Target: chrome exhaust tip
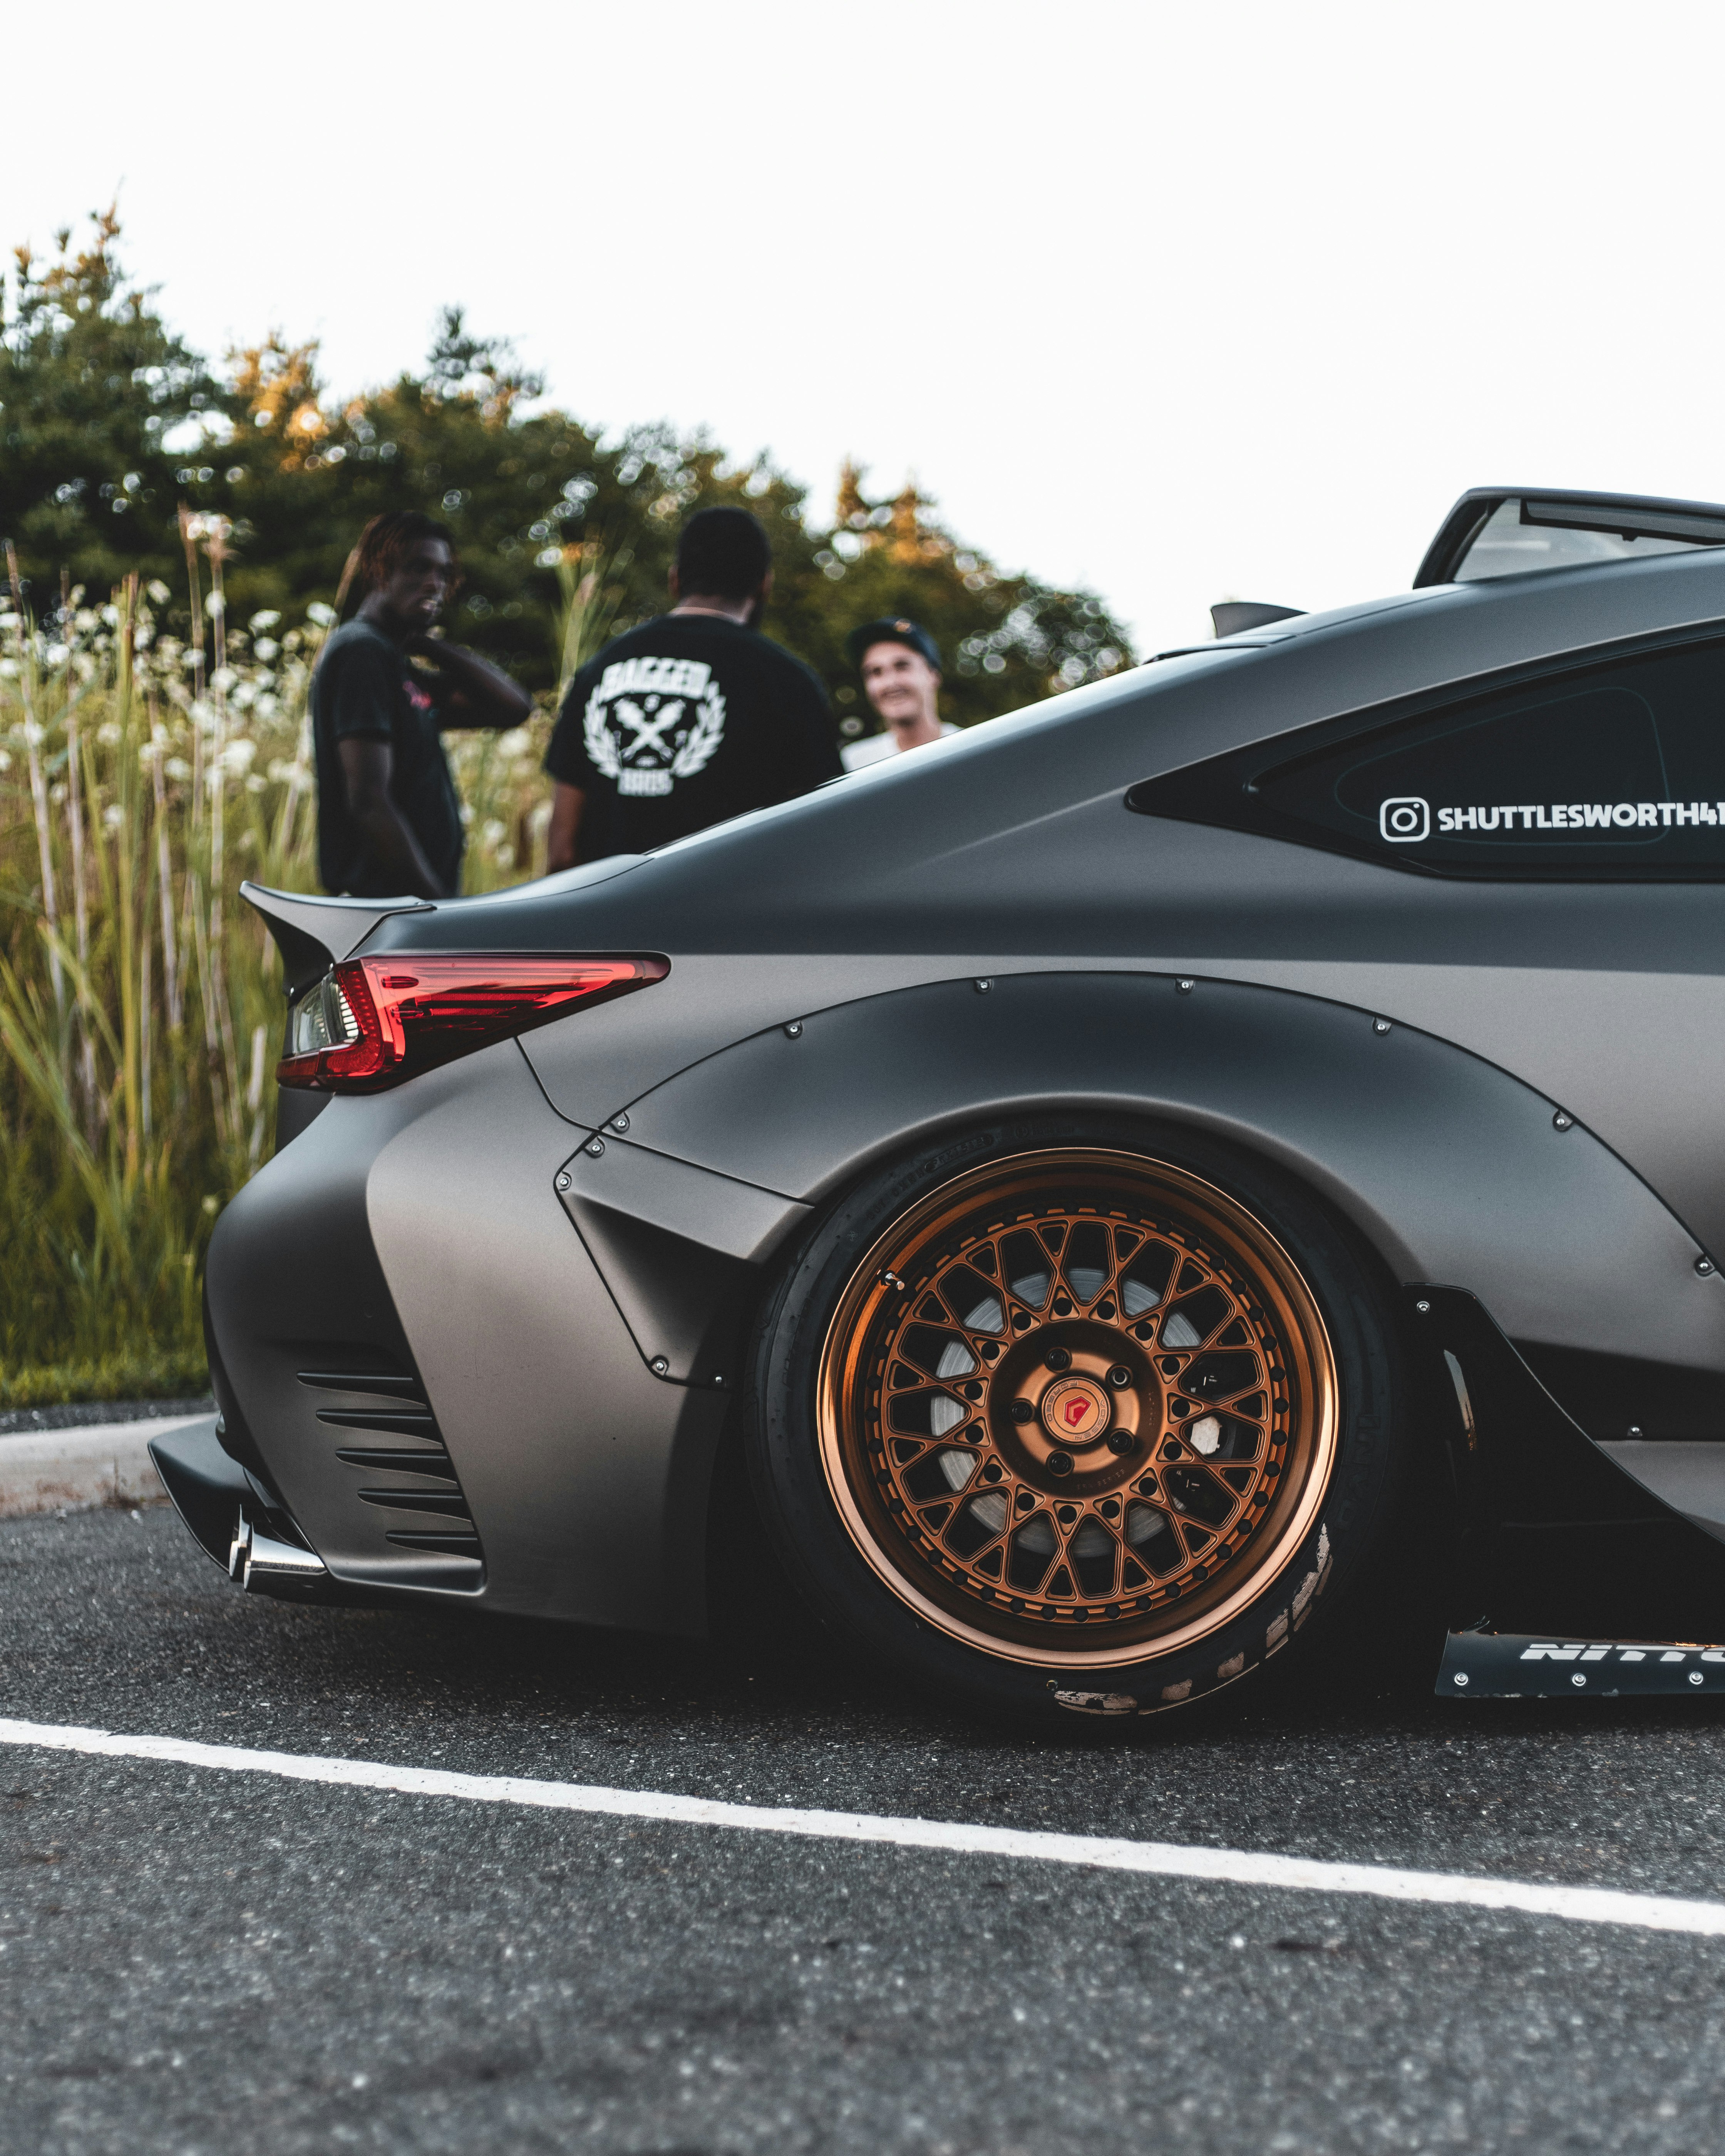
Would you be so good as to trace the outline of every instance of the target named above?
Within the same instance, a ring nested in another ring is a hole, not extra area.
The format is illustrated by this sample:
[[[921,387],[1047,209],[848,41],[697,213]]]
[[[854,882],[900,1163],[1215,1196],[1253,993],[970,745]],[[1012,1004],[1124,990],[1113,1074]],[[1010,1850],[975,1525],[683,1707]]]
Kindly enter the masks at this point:
[[[229,1576],[248,1592],[270,1592],[285,1584],[307,1585],[327,1578],[327,1568],[313,1551],[280,1539],[257,1524],[242,1504],[237,1510],[228,1560]]]

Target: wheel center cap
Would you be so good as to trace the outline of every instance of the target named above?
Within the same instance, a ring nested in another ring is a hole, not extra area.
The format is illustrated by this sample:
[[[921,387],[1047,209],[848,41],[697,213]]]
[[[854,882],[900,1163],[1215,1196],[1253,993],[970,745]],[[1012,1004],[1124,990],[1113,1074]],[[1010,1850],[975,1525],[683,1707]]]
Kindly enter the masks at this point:
[[[1111,1419],[1110,1401],[1102,1387],[1086,1377],[1074,1375],[1058,1379],[1044,1394],[1040,1409],[1041,1422],[1050,1435],[1060,1447],[1082,1447],[1097,1440],[1106,1433]]]

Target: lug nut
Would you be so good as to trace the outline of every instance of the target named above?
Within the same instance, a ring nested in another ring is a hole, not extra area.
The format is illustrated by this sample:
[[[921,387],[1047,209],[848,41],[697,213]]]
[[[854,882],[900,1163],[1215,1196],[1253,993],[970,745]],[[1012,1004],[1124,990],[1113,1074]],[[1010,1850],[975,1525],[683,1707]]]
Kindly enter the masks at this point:
[[[1012,1419],[1018,1424],[1026,1424],[1034,1419],[1035,1411],[1034,1406],[1028,1399],[1018,1399],[1013,1402],[1011,1409]]]
[[[1115,1389],[1123,1389],[1131,1386],[1132,1380],[1132,1372],[1127,1366],[1117,1364],[1108,1371],[1108,1383]]]
[[[1136,1450],[1136,1439],[1132,1432],[1123,1430],[1117,1430],[1111,1434],[1107,1440],[1110,1450],[1119,1455],[1124,1456]]]
[[[1074,1463],[1069,1455],[1062,1451],[1055,1451],[1049,1455],[1046,1464],[1049,1472],[1057,1476],[1065,1476],[1072,1471]]]
[[[1071,1357],[1069,1352],[1062,1347],[1052,1346],[1045,1351],[1044,1359],[1046,1368],[1057,1372],[1066,1370],[1070,1365]]]

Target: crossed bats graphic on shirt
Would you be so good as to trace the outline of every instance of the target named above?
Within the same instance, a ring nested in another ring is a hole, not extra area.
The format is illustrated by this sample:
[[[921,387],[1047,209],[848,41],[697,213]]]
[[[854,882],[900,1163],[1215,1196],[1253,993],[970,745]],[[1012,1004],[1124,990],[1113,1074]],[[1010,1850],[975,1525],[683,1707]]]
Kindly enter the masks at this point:
[[[634,737],[625,753],[631,763],[646,749],[655,750],[668,759],[673,753],[673,745],[666,741],[664,736],[680,721],[686,707],[683,699],[669,699],[657,717],[651,716],[628,698],[619,698],[614,707],[617,718],[631,729]]]
[[[694,703],[691,721],[690,699],[666,698],[661,709],[651,716],[631,698],[620,697],[610,705],[597,690],[589,699],[583,722],[585,745],[597,770],[614,781],[626,760],[631,767],[640,770],[642,756],[655,754],[667,765],[675,779],[691,777],[706,767],[725,736],[726,701],[716,681],[709,681],[705,694]],[[633,737],[624,751],[608,721],[614,717]],[[688,732],[680,742],[675,732],[687,724]]]

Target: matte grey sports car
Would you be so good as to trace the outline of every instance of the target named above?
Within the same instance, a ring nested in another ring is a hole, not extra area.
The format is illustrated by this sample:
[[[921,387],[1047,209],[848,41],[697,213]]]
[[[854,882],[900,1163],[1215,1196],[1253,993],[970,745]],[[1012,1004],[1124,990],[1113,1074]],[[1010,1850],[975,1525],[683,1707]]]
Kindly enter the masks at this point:
[[[715,1511],[733,1461],[795,1586],[850,1640],[963,1702],[1029,1714],[1159,1711],[1366,1626],[1437,1522],[1478,1690],[1725,1685],[1725,1654],[1616,1642],[1718,1636],[1725,1606],[1725,507],[1494,489],[1463,498],[1409,593],[1324,615],[1260,608],[1258,624],[641,857],[613,858],[499,896],[437,905],[248,893],[280,942],[290,995],[278,1153],[225,1212],[211,1246],[207,1306],[219,1435],[158,1443],[161,1471],[198,1539],[250,1589],[338,1598],[380,1594],[682,1634],[706,1625],[711,1573],[738,1560]]]

